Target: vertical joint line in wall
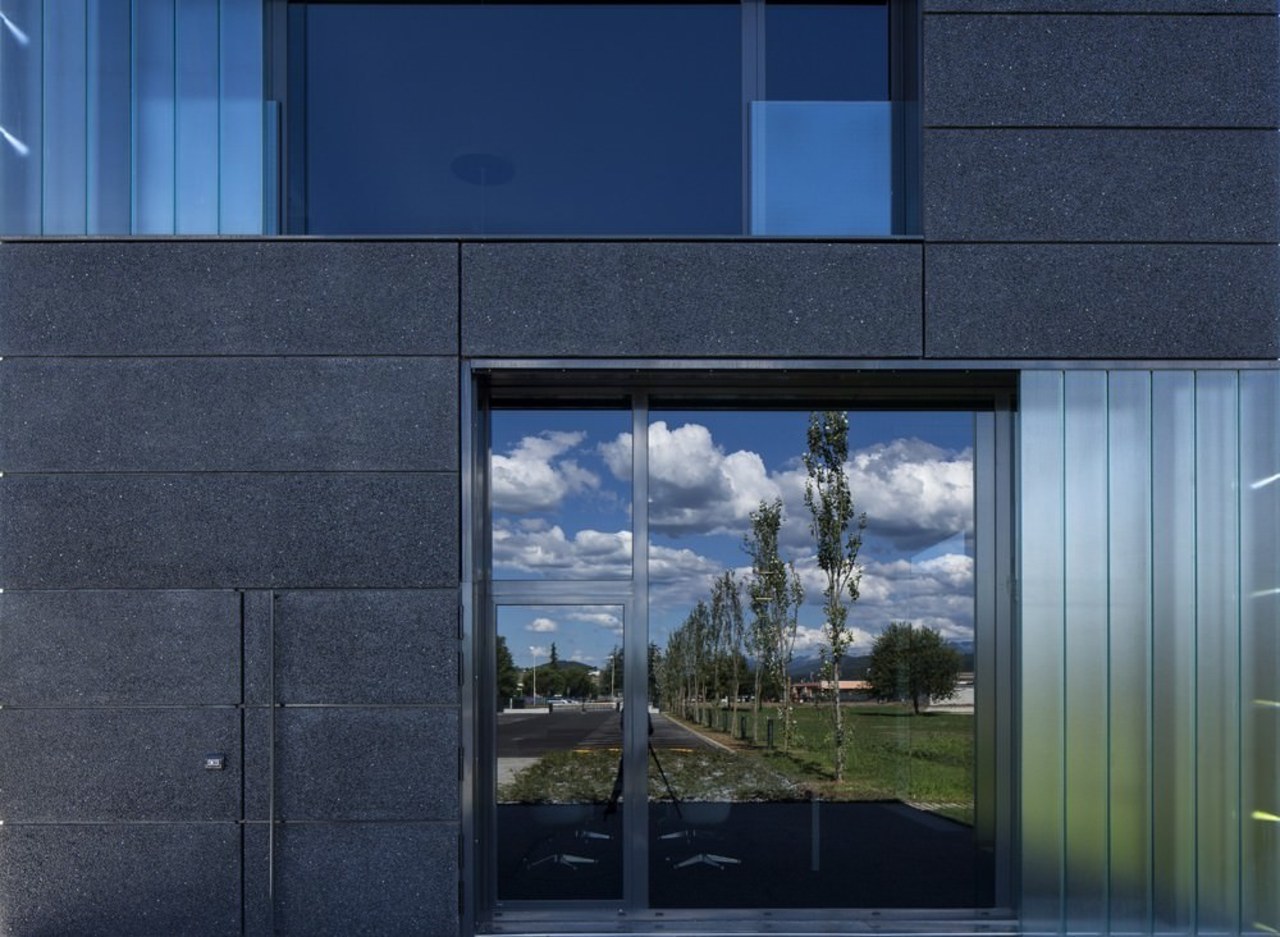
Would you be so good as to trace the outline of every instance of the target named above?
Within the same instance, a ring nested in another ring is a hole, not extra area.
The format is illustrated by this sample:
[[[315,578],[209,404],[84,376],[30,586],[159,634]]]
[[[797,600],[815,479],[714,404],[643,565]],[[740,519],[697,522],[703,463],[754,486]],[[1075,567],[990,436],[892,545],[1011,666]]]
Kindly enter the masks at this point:
[[[463,268],[462,255],[463,243],[460,239],[456,245],[456,278],[455,301],[455,324],[457,353],[460,361],[463,354],[462,336],[463,330]]]
[[[276,593],[271,589],[268,593],[269,609],[268,621],[269,629],[269,734],[268,763],[269,773],[268,796],[268,878],[267,886],[270,922],[270,933],[274,936],[276,932],[275,885],[275,854],[276,822],[275,809],[276,775],[275,757],[276,745],[276,712],[277,708],[276,693],[276,628],[275,615]]]
[[[240,705],[239,709],[240,725],[240,822],[239,826],[241,858],[240,865],[240,932],[242,936],[246,933],[246,821],[246,733],[248,725],[245,690],[245,654],[246,598],[244,590],[237,590],[239,610],[239,647]]]
[[[927,310],[926,306],[927,298],[927,267],[926,258],[927,248],[925,244],[921,244],[920,279],[921,286],[920,297],[920,324],[921,328],[920,341],[920,358],[928,358],[927,327]]]

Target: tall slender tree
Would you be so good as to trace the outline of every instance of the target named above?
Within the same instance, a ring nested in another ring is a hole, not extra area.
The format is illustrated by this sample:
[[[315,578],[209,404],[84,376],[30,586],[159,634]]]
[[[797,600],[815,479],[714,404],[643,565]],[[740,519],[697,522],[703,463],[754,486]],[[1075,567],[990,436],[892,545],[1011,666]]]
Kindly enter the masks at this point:
[[[739,658],[744,626],[742,605],[737,582],[732,571],[727,570],[713,582],[710,610],[711,632],[715,641],[715,679],[717,686],[714,692],[720,693],[719,678],[720,663],[726,658],[730,673],[728,686],[724,688],[730,709],[737,710]]]
[[[780,688],[784,751],[789,749],[794,728],[789,671],[794,650],[799,608],[803,601],[803,588],[793,565],[783,561],[779,552],[779,533],[784,519],[781,499],[762,503],[756,511],[751,512],[751,531],[744,539],[743,547],[752,562],[752,573],[747,588],[753,616],[751,642],[757,656],[755,722],[758,723],[758,702],[766,670],[772,674]],[[753,738],[758,742],[758,729]]]
[[[847,623],[849,606],[859,598],[862,571],[858,558],[867,516],[856,511],[847,476],[848,440],[848,418],[846,413],[835,411],[810,413],[806,451],[803,460],[807,473],[804,501],[811,514],[811,530],[816,542],[818,565],[825,577],[824,600],[824,635],[832,690],[836,781],[843,781],[846,743],[840,696],[841,663],[852,642],[852,632]]]

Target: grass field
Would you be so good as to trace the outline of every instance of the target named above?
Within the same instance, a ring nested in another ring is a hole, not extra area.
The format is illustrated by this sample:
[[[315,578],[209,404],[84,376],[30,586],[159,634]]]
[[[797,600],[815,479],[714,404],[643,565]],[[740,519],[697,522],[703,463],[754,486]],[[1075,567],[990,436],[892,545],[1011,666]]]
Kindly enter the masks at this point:
[[[909,707],[858,704],[845,707],[846,761],[844,781],[835,781],[830,707],[797,707],[796,734],[790,752],[781,751],[780,716],[775,710],[762,711],[761,719],[774,719],[775,748],[764,748],[766,733],[762,724],[760,748],[750,745],[750,713],[741,712],[728,722],[731,732],[708,728],[707,721],[718,727],[726,721],[718,712],[703,713],[702,724],[687,722],[688,727],[729,746],[732,750],[696,751],[660,748],[658,755],[673,792],[682,800],[778,801],[807,799],[812,795],[828,801],[865,800],[899,800],[928,806],[930,810],[970,824],[973,818],[973,716],[950,713],[913,714]],[[498,793],[500,801],[533,803],[600,802],[607,800],[616,776],[619,755],[615,750],[558,752],[544,757],[517,776]],[[663,800],[669,794],[652,758],[649,763],[651,797]],[[746,739],[739,738],[742,715],[747,718]]]

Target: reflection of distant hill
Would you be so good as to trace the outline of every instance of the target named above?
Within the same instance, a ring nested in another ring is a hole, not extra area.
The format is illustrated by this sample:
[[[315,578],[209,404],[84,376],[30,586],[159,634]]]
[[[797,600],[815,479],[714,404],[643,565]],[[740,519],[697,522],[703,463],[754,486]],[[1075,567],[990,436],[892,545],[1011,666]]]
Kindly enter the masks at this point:
[[[871,659],[866,653],[858,655],[847,655],[842,659],[841,673],[845,679],[854,679],[864,676]],[[815,656],[794,659],[789,669],[789,675],[794,679],[803,679],[812,676],[816,677],[821,669],[821,659]],[[974,671],[974,655],[973,642],[969,641],[947,642],[961,654],[960,672],[970,672]]]

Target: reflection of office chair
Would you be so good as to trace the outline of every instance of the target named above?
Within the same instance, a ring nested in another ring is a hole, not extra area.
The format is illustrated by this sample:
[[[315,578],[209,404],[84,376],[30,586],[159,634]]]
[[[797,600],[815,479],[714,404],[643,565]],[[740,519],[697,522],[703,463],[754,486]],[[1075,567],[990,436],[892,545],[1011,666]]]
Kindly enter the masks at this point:
[[[714,841],[723,838],[709,828],[722,826],[727,823],[731,810],[731,802],[693,802],[685,801],[683,812],[676,813],[686,825],[683,829],[660,835],[658,840],[676,843],[696,844],[707,839]],[[683,869],[699,865],[704,865],[721,870],[728,866],[742,864],[740,859],[714,852],[702,851],[678,860],[674,855],[668,859],[674,869]]]
[[[545,866],[560,866],[575,871],[583,867],[597,864],[599,859],[579,854],[588,850],[595,844],[613,839],[609,834],[589,829],[593,811],[592,804],[570,804],[566,805],[536,805],[527,807],[529,818],[535,825],[554,828],[538,839],[521,862],[526,871]],[[536,859],[531,857],[537,852],[541,852],[548,849]]]

